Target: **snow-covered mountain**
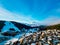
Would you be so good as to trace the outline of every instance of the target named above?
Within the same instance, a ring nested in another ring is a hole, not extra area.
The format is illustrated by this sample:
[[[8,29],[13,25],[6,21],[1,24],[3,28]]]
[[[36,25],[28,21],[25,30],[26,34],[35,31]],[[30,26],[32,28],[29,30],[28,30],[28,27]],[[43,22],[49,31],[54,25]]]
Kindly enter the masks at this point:
[[[14,41],[12,40],[17,40],[25,34],[25,36],[30,35],[30,33],[36,32],[37,30],[37,28],[33,27],[32,26],[28,24],[28,25],[25,24],[12,21],[0,21],[0,45],[6,45],[4,44],[8,42],[6,41],[12,41],[10,40]]]

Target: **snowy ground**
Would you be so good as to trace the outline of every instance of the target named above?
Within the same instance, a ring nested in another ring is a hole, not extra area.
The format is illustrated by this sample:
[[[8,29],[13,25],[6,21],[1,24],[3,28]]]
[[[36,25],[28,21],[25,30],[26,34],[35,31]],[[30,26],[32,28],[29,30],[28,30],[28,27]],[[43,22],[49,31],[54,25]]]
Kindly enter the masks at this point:
[[[0,45],[5,45],[10,43],[11,41],[13,43],[19,39],[24,36],[25,33],[25,36],[28,36],[32,34],[32,33],[29,32],[32,31],[33,32],[37,32],[33,30],[33,31],[30,29],[30,30],[24,33],[21,33],[13,37],[8,36],[6,37],[10,39],[5,40],[0,43]],[[0,35],[1,38],[2,36],[3,35]],[[5,36],[3,36],[3,37],[4,37]]]

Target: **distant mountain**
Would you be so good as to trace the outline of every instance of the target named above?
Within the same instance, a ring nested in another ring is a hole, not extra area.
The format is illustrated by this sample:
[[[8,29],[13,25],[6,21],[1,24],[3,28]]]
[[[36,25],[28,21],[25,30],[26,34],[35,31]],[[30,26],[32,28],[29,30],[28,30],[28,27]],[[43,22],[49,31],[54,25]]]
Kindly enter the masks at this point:
[[[27,28],[27,30],[33,28],[31,26],[23,24],[24,23],[20,23],[12,21],[0,21],[0,32],[2,35],[9,36],[13,36],[19,33],[20,32],[21,34],[23,30],[24,32]]]
[[[13,30],[18,31],[16,30],[20,31],[18,30],[22,31],[23,28],[27,29],[27,30],[35,28],[39,28],[40,30],[41,26],[43,31],[43,29],[45,26],[46,25],[37,24],[33,23],[35,24],[26,24],[18,22],[10,21],[0,21],[0,31],[2,31]]]
[[[27,29],[33,28],[31,26],[20,23],[12,21],[0,21],[0,31],[4,30],[8,30],[8,28],[13,28],[17,30],[19,29],[20,30],[24,28]]]

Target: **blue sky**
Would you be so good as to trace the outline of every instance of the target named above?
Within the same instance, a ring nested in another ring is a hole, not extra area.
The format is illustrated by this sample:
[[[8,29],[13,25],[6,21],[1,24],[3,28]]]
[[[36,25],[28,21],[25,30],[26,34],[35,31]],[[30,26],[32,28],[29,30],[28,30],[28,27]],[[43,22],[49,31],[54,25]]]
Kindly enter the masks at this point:
[[[31,23],[36,22],[43,24],[48,24],[46,23],[51,24],[56,23],[60,23],[60,0],[0,0],[0,20],[11,20],[21,22],[25,23],[23,22],[27,23]]]

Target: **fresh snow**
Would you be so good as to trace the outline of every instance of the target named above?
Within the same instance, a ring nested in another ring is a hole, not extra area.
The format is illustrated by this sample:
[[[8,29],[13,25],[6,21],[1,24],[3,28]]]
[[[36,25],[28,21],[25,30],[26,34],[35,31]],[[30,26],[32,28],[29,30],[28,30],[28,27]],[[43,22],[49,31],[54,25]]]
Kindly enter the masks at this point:
[[[22,30],[25,30],[25,32],[22,32],[13,37],[11,36],[4,36],[0,34],[0,37],[8,37],[9,39],[4,41],[0,43],[0,45],[5,45],[11,43],[13,43],[18,40],[22,37],[24,37],[24,35],[27,36],[32,35],[32,33],[37,31],[36,28],[32,29],[30,29],[28,30],[23,28]],[[8,21],[6,21],[4,26],[1,30],[1,34],[2,33],[9,31],[11,31],[9,32],[13,31],[8,29],[12,28],[16,31],[14,32],[19,31],[20,33],[20,30],[12,23]]]
[[[10,27],[11,28],[15,29],[15,31],[21,31],[16,27],[15,26],[13,23],[9,22],[5,22],[5,26],[2,28],[2,32],[6,32],[9,31]]]

